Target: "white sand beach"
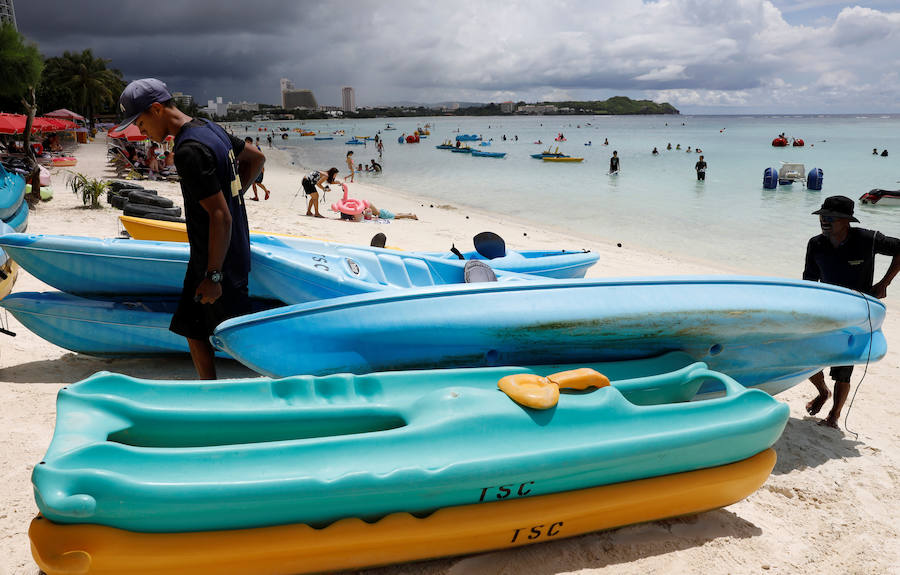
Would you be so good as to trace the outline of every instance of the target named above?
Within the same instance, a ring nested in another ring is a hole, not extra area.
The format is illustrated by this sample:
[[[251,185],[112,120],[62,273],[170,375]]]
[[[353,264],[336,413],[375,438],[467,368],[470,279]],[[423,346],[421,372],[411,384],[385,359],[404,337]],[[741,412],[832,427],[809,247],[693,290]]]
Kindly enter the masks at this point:
[[[504,551],[367,570],[371,574],[510,574],[605,573],[628,574],[679,573],[833,573],[863,574],[900,573],[900,385],[900,318],[890,313],[883,328],[891,347],[885,359],[870,366],[850,412],[849,427],[860,436],[819,426],[803,407],[815,393],[812,384],[801,384],[777,397],[791,406],[791,418],[776,448],[779,460],[767,484],[747,499],[725,509]],[[378,231],[387,234],[389,246],[422,250],[471,249],[471,236],[488,229],[500,234],[511,248],[587,248],[601,254],[589,277],[741,272],[736,270],[596,242],[462,207],[404,195],[363,181],[349,185],[352,197],[367,199],[394,212],[415,212],[419,220],[394,220],[387,224],[339,221],[326,205],[320,206],[326,219],[305,217],[306,200],[299,188],[304,170],[292,164],[284,151],[263,149],[268,158],[264,182],[272,192],[271,200],[247,203],[251,228],[364,244]],[[32,467],[40,461],[54,432],[56,391],[101,369],[151,379],[193,379],[191,359],[102,359],[74,354],[38,338],[0,309],[16,338],[0,335],[0,427],[0,574],[37,574],[26,531],[37,511],[30,482]],[[56,198],[30,212],[29,233],[115,237],[121,230],[117,211],[103,201],[104,209],[84,209],[79,198],[65,188],[66,169],[53,169],[52,182]],[[106,144],[102,136],[96,142],[78,147],[76,170],[94,177],[113,177],[106,164]],[[219,360],[219,377],[253,377],[253,373],[236,362]],[[144,184],[182,204],[178,184],[150,181]],[[14,291],[38,291],[51,289],[22,271]],[[900,300],[900,284],[894,284],[887,305]],[[860,365],[853,375],[851,398],[864,370]],[[341,196],[334,185],[325,202],[329,204]],[[344,166],[338,156],[332,165]]]

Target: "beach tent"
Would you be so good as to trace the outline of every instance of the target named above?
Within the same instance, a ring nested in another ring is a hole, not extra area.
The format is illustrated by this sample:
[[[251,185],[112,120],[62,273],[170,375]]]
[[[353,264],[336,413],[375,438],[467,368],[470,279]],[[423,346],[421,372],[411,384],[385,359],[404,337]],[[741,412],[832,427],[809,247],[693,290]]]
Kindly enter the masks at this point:
[[[85,121],[84,117],[78,114],[67,109],[63,108],[44,114],[45,117],[56,118],[61,118],[69,120]]]

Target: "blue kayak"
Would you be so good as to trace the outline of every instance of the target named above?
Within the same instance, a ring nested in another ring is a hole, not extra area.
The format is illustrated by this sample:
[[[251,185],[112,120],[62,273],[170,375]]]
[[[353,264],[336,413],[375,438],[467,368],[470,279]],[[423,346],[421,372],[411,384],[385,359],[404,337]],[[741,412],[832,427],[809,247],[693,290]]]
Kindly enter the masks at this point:
[[[653,356],[670,351],[682,351],[748,386],[766,385],[774,394],[789,387],[823,366],[856,364],[879,359],[886,353],[886,341],[880,329],[886,310],[881,301],[837,286],[776,278],[712,276],[687,277],[545,280],[420,288],[347,297],[279,308],[222,322],[212,339],[216,345],[258,373],[278,377],[298,374],[361,373],[390,370],[605,361]]]
[[[101,357],[134,357],[190,353],[186,339],[168,330],[178,302],[178,297],[113,298],[105,300],[87,299],[60,292],[16,292],[0,300],[0,306],[6,309],[26,328],[43,339],[70,351]],[[282,304],[269,300],[253,300],[254,309],[261,310]],[[218,352],[220,357],[227,357],[226,353]]]
[[[774,445],[788,420],[789,408],[759,390],[746,390],[726,376],[698,364],[685,373],[661,374],[630,382],[632,387],[658,388],[691,386],[701,379],[715,379],[728,390],[725,397],[703,401],[638,406],[614,385],[560,396],[557,405],[544,411],[522,407],[496,388],[500,376],[528,371],[522,368],[397,373],[204,382],[139,380],[104,372],[59,391],[55,434],[47,452],[32,474],[36,502],[44,517],[58,523],[95,523],[138,532],[179,532],[248,528],[294,523],[322,526],[348,516],[372,521],[394,512],[425,514],[441,508],[496,500],[512,485],[516,497],[530,497],[717,466],[745,459]],[[626,369],[612,375],[630,379]]]
[[[477,150],[473,150],[471,153],[472,156],[481,157],[504,158],[506,154],[505,152],[488,152]]]
[[[26,182],[20,175],[8,172],[0,163],[0,220],[9,221],[20,211],[20,207],[24,202],[24,195]]]

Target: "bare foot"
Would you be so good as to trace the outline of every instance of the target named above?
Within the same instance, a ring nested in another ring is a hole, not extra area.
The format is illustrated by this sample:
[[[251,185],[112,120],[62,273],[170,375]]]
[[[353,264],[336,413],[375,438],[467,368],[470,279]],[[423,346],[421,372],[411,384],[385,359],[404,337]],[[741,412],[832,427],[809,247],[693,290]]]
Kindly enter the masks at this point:
[[[309,216],[313,216],[312,212],[308,212],[304,215]]]
[[[267,200],[269,199],[270,195],[269,191],[266,191],[265,194],[264,199]]]
[[[819,421],[817,425],[828,427],[835,429],[840,429],[840,428],[836,419],[834,419],[830,416]]]
[[[822,408],[827,401],[831,396],[830,392],[823,396],[820,394],[815,398],[807,403],[806,408],[807,413],[812,416],[816,415]]]

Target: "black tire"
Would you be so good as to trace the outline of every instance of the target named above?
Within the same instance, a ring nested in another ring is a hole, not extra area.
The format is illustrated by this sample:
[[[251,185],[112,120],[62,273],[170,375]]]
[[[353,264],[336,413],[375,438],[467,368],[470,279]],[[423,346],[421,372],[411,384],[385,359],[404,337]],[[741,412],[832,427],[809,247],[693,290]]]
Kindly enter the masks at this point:
[[[107,182],[111,190],[118,192],[123,189],[127,188],[140,189],[144,188],[140,185],[130,181],[111,180]]]
[[[128,201],[127,197],[120,195],[112,195],[109,199],[109,203],[115,208],[119,209],[123,209],[125,205]]]
[[[123,208],[124,215],[137,217],[150,218],[149,214],[164,215],[175,217],[180,217],[182,212],[181,207],[162,207],[143,204],[135,204],[130,202],[126,202]]]
[[[150,219],[162,221],[169,221],[173,222],[186,223],[184,218],[162,214],[154,213],[149,213],[139,217],[146,219]]]
[[[130,191],[128,194],[128,202],[132,204],[142,204],[165,208],[170,208],[174,205],[173,201],[167,198],[158,196],[154,193],[146,193],[148,192],[137,190],[139,191]]]

